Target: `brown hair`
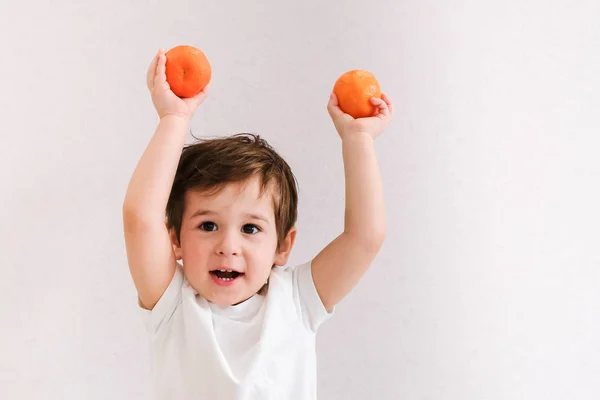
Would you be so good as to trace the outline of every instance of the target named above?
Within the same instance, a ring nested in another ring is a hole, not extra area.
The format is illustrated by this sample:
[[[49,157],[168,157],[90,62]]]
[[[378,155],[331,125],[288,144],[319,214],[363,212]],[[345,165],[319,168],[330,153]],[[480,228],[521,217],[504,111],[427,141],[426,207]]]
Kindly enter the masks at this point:
[[[261,182],[261,194],[272,184],[273,194],[273,203],[278,242],[278,248],[296,222],[298,200],[296,179],[286,161],[263,139],[256,134],[241,133],[221,138],[206,139],[184,147],[181,155],[166,209],[167,225],[169,229],[174,228],[179,243],[186,192],[190,190],[199,190],[217,193],[228,183],[243,182],[257,175]]]

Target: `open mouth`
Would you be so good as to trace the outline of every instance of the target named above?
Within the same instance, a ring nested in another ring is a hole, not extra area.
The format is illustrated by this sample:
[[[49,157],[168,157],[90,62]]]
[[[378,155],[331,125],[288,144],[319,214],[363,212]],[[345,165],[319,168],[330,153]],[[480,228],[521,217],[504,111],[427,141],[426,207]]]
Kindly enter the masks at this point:
[[[237,271],[231,270],[226,270],[220,269],[222,270],[216,270],[210,271],[210,274],[217,278],[217,279],[221,280],[225,282],[232,281],[241,276],[245,274],[242,273]]]

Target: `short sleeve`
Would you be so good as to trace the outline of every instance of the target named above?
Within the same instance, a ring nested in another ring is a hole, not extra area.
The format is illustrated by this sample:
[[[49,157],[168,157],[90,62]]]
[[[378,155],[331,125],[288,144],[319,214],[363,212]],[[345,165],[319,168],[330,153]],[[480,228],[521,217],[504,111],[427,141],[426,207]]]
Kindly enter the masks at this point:
[[[181,291],[184,280],[184,275],[180,265],[176,266],[174,275],[169,285],[157,303],[151,311],[143,307],[138,298],[138,308],[142,313],[144,317],[144,321],[146,328],[149,333],[155,333],[163,323],[169,320],[176,308],[181,302]]]
[[[333,315],[334,309],[328,312],[320,298],[315,286],[312,274],[312,262],[309,262],[295,267],[293,273],[293,280],[294,290],[297,294],[301,313],[304,324],[314,332],[319,326]]]

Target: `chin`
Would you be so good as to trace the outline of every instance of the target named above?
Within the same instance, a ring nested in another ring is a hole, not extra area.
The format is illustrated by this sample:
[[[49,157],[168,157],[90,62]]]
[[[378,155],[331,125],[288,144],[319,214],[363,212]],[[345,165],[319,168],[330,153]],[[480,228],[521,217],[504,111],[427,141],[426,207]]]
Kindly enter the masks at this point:
[[[229,298],[217,298],[213,301],[211,302],[213,303],[220,306],[231,306],[240,302],[242,300],[239,300],[235,298],[231,298],[227,297]]]
[[[239,278],[229,284],[225,285],[216,283],[214,279],[210,278],[210,280],[205,280],[200,284],[198,286],[197,292],[209,302],[219,306],[231,306],[241,303],[250,298],[257,293],[261,293],[262,285],[260,285],[256,288],[250,288],[247,281]]]
[[[241,302],[252,296],[251,295],[245,296],[239,293],[216,293],[212,291],[209,296],[204,296],[206,300],[210,302],[219,306],[230,306]]]

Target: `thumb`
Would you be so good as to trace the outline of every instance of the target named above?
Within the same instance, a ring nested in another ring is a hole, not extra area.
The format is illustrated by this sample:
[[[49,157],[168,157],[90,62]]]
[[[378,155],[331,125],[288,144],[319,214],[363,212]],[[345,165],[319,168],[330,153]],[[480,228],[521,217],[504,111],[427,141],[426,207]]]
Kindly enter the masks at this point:
[[[200,93],[189,99],[185,100],[190,103],[194,109],[198,107],[205,100],[208,94],[208,91],[210,87],[210,82],[209,82]]]
[[[335,120],[344,114],[344,112],[340,109],[337,97],[333,91],[330,96],[329,101],[327,105],[327,109],[331,118]]]

